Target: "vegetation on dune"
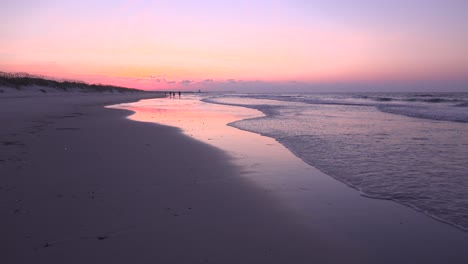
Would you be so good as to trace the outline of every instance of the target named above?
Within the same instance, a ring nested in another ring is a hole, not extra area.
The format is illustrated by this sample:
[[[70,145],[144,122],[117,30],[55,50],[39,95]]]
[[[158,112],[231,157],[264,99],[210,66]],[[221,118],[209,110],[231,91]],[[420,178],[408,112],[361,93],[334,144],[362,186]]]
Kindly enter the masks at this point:
[[[65,91],[71,89],[81,89],[82,91],[97,92],[110,92],[114,91],[119,92],[137,92],[142,90],[130,88],[126,88],[117,86],[100,84],[88,84],[84,82],[75,80],[66,80],[60,81],[56,80],[48,79],[46,77],[28,74],[29,73],[12,73],[0,72],[0,86],[10,87],[15,88],[19,90],[23,87],[32,86],[38,86],[47,87],[64,90]]]

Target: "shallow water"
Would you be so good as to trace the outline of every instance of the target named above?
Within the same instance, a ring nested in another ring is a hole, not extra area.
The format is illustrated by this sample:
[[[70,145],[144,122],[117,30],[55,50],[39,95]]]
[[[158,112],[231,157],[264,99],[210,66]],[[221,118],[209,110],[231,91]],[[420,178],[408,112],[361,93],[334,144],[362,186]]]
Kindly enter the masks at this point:
[[[401,93],[393,98],[377,99],[374,94],[368,95],[226,95],[205,99],[205,101],[220,104],[239,105],[260,110],[267,116],[233,122],[232,126],[274,138],[303,160],[331,176],[361,191],[363,195],[375,198],[395,200],[462,229],[468,230],[468,123],[462,122],[468,113],[466,108],[455,106],[463,103],[464,98],[458,99],[453,95],[446,95],[443,100],[438,97],[426,95],[419,101],[413,102],[414,95],[408,94],[406,99]],[[425,113],[420,119],[407,116],[417,116],[416,112]],[[402,115],[384,113],[403,111]],[[457,122],[435,120],[443,118]],[[433,98],[428,103],[425,98]]]

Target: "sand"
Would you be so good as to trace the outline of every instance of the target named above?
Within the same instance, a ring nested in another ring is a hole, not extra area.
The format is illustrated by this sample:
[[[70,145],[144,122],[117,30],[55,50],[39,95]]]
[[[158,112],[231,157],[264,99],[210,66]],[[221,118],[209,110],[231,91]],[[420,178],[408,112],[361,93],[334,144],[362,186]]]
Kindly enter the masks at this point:
[[[154,96],[154,94],[102,94],[72,95],[65,93],[56,95],[9,97],[0,98],[0,252],[0,263],[396,263],[441,263],[465,263],[468,257],[464,250],[468,238],[465,233],[440,223],[415,222],[435,228],[435,237],[449,238],[448,243],[419,240],[411,249],[399,248],[394,232],[412,233],[411,225],[401,229],[381,230],[367,221],[362,222],[316,219],[307,212],[293,211],[281,205],[275,196],[240,176],[243,168],[234,163],[228,153],[186,136],[177,128],[128,120],[129,111],[104,108],[104,105],[133,101]],[[353,208],[324,207],[316,212],[327,210],[345,219]],[[361,240],[356,232],[377,233],[375,241]],[[363,213],[373,216],[380,214],[374,208],[389,208],[378,204]],[[374,242],[383,247],[378,255],[371,251]],[[387,236],[392,238],[389,248],[384,246]],[[396,214],[412,214],[407,211],[395,210]],[[324,193],[317,192],[316,199],[320,200]],[[408,243],[402,240],[400,247],[408,247]],[[402,219],[408,215],[397,215]],[[362,204],[355,207],[362,209]]]

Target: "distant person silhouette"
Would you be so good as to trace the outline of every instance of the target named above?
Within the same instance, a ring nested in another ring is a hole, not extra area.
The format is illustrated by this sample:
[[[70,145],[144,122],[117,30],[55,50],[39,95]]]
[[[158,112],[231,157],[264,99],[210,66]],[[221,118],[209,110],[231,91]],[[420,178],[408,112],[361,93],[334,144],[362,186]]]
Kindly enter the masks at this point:
[[[181,92],[180,91],[178,92],[179,98],[181,98]]]

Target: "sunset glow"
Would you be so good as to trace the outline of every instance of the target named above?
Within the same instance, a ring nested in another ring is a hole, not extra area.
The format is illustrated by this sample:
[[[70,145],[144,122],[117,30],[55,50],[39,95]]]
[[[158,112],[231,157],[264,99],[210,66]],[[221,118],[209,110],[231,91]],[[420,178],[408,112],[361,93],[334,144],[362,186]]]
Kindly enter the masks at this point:
[[[95,83],[105,83],[147,89],[233,89],[254,83],[299,83],[303,85],[320,83],[393,81],[408,82],[433,80],[450,83],[455,82],[468,83],[468,27],[468,2],[455,0],[443,1],[373,1],[367,0],[343,2],[339,1],[151,1],[46,1],[19,1],[3,2],[0,51],[0,71],[13,72],[26,72],[60,78],[77,79]]]

